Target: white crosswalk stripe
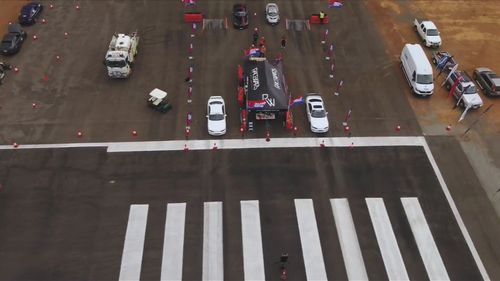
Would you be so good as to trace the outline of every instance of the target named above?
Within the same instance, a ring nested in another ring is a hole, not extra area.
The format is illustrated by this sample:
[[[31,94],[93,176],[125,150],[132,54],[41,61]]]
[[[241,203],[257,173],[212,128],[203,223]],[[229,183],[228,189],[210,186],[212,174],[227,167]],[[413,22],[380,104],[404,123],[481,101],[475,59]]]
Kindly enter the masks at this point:
[[[183,251],[184,243],[184,233],[185,217],[186,203],[173,203],[167,205],[165,228],[161,274],[161,280],[182,280]]]
[[[295,199],[295,205],[298,224],[305,268],[306,272],[307,280],[327,280],[326,272],[323,257],[316,220],[313,203],[312,199]]]
[[[428,275],[430,280],[450,280],[430,230],[418,200],[417,198],[401,198],[402,203],[414,237],[421,256]]]
[[[259,200],[240,200],[241,220],[241,243],[244,280],[265,280],[266,276],[265,268],[270,264],[264,257],[260,209]],[[313,199],[295,199],[294,203],[306,280],[327,280],[326,267],[313,203]],[[383,198],[365,198],[366,205],[375,236],[389,280],[409,280],[408,274]],[[352,213],[347,198],[332,198],[330,203],[348,280],[368,280],[368,273],[364,261]],[[204,202],[203,217],[203,248],[201,280],[224,280],[223,202]],[[166,209],[165,227],[160,280],[182,280],[183,276],[184,243],[187,203],[168,203]],[[400,199],[426,271],[430,280],[449,280],[449,277],[420,204],[417,198],[410,197]],[[140,280],[148,213],[148,205],[131,205],[123,249],[119,280]]]
[[[262,245],[261,230],[259,207],[259,203],[256,199],[251,201],[241,201],[241,211],[242,233],[243,254],[244,270],[245,280],[265,280],[264,262]]]
[[[368,280],[366,270],[353,221],[349,206],[348,200],[344,197],[339,199],[331,199],[330,201],[338,235],[346,269],[349,280]]]
[[[203,257],[202,280],[223,280],[224,275],[223,264],[223,221],[222,202],[206,202],[204,203],[203,246]]]
[[[399,249],[395,235],[392,228],[384,202],[382,198],[366,198],[366,202],[379,246],[387,273],[390,280],[409,280],[405,265]]]
[[[126,232],[121,264],[119,280],[139,280],[140,278],[145,236],[147,221],[148,210],[149,206],[147,205],[130,205],[129,218]]]

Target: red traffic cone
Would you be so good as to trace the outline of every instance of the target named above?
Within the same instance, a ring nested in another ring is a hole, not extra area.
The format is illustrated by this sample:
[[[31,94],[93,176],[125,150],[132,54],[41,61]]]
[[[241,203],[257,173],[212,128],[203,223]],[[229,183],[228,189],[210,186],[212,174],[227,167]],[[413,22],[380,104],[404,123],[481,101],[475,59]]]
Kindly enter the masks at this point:
[[[78,5],[76,5],[75,8],[78,12],[80,10],[80,6]]]
[[[36,103],[32,103],[32,108],[35,109],[37,108],[37,104]]]
[[[131,135],[135,137],[139,134],[138,133],[136,130],[132,130],[131,134],[133,134]]]
[[[344,126],[344,131],[345,133],[349,133],[350,129],[350,127],[348,126]]]
[[[13,145],[14,148],[18,148],[18,146],[19,146],[17,142],[14,142]]]
[[[68,37],[69,33],[68,32],[64,32],[65,39]]]
[[[53,3],[52,5],[51,3],[49,6],[50,9],[53,9],[54,7]]]
[[[77,137],[80,138],[84,135],[83,134],[80,130],[77,132]]]
[[[60,60],[60,56],[58,55],[56,55],[56,60],[59,61]]]
[[[45,18],[44,18],[40,21],[44,24],[47,22]]]
[[[395,129],[398,133],[401,129],[401,126],[399,125],[397,125]]]
[[[19,72],[19,68],[15,67],[14,68],[14,72],[17,73]]]
[[[450,131],[452,127],[451,128],[451,124],[450,124],[446,126],[446,130],[449,131]]]
[[[33,35],[33,40],[37,40],[38,39],[37,35]]]

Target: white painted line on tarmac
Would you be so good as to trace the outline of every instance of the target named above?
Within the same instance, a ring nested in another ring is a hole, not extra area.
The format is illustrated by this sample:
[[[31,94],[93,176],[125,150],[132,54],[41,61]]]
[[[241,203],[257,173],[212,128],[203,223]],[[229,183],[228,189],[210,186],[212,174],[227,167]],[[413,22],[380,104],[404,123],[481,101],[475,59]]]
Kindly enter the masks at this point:
[[[184,239],[185,225],[185,219],[186,203],[168,203],[167,207],[164,238],[163,253],[161,271],[161,280],[164,281],[182,280]]]
[[[223,221],[222,202],[204,202],[204,215],[203,248],[203,259],[202,280],[207,281],[224,280],[223,253]]]
[[[247,201],[241,201],[241,212],[242,234],[243,254],[244,272],[245,280],[265,280],[265,276],[263,252],[259,206],[259,201],[255,200],[249,200]]]
[[[366,147],[389,146],[422,146],[425,141],[424,137],[416,136],[397,136],[393,137],[327,137],[323,138],[319,137],[305,138],[273,138],[268,142],[262,138],[206,140],[180,140],[158,141],[128,142],[77,143],[49,144],[21,144],[16,148],[12,145],[0,145],[0,150],[42,149],[104,147],[109,152],[131,152],[154,151],[180,151],[185,149],[186,146],[188,150],[209,150],[214,148],[214,144],[219,149],[249,149],[272,148],[320,147],[322,145],[329,147]]]
[[[295,199],[295,206],[303,255],[304,264],[306,271],[307,280],[327,280],[327,278],[321,245],[317,226],[313,203],[312,199]]]
[[[139,280],[141,270],[145,236],[148,211],[148,205],[140,204],[142,205],[131,205],[130,207],[129,216],[125,238],[120,271],[119,279],[124,281]]]
[[[456,220],[459,227],[472,255],[479,270],[482,276],[483,280],[487,281],[491,280],[478,253],[471,238],[458,210],[444,179],[435,160],[429,147],[427,143],[424,138],[422,145],[432,166],[440,184],[444,194],[447,200]]]
[[[389,280],[409,280],[404,262],[399,249],[395,235],[392,228],[390,220],[382,198],[365,198],[366,202],[377,239]]]
[[[348,279],[353,281],[358,280],[368,280],[368,278],[359,243],[354,224],[348,201],[346,198],[340,198],[336,199],[330,199],[333,214],[341,248],[348,278]]]
[[[430,280],[450,280],[443,262],[440,255],[437,247],[418,200],[417,198],[400,198],[403,206],[414,237],[426,270]]]

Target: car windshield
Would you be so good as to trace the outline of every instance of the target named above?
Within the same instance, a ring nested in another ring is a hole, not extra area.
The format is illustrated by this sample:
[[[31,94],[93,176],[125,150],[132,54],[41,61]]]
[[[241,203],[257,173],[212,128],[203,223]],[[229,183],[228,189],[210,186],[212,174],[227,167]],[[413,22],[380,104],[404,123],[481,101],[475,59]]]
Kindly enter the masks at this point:
[[[432,84],[433,82],[433,76],[431,74],[428,74],[424,75],[417,75],[416,82],[420,84]]]
[[[325,110],[314,110],[311,112],[311,116],[315,118],[321,118],[326,117],[326,113]]]
[[[477,92],[477,90],[475,86],[473,85],[469,85],[471,86],[466,86],[465,89],[465,93],[463,94],[476,94]]]
[[[213,114],[209,115],[209,120],[214,121],[219,121],[224,119],[224,115],[222,114]]]
[[[110,67],[125,67],[126,65],[126,64],[125,60],[113,61],[107,60],[106,63],[107,66]]]
[[[435,36],[439,35],[439,33],[437,29],[428,29],[427,31],[427,35],[430,36]]]
[[[242,17],[246,16],[247,12],[245,11],[239,11],[235,12],[235,15],[239,17]]]

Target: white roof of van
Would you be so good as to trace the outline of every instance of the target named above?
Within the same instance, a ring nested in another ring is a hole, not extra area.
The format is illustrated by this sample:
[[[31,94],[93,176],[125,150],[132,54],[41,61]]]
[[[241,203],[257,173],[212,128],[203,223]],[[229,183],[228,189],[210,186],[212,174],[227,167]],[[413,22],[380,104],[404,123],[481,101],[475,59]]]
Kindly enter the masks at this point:
[[[432,74],[432,67],[423,49],[420,44],[406,44],[405,47],[411,55],[412,56],[415,63],[416,68],[419,69],[419,74]]]

